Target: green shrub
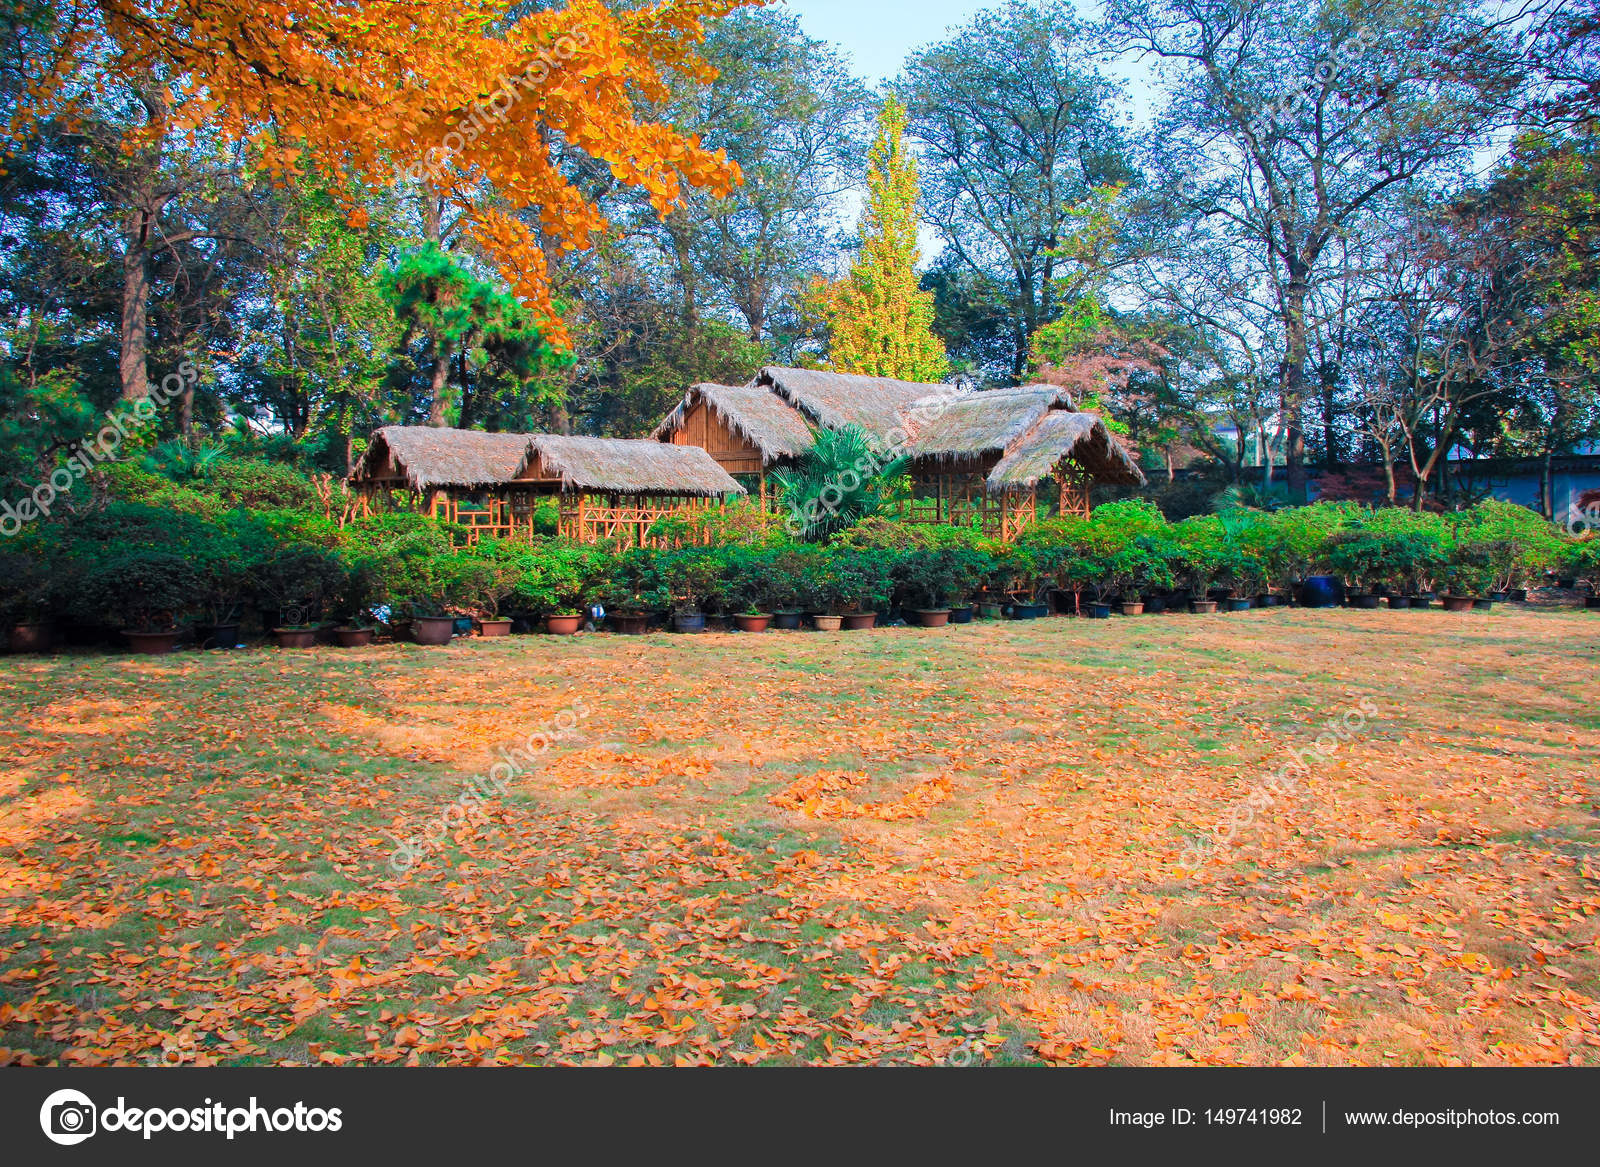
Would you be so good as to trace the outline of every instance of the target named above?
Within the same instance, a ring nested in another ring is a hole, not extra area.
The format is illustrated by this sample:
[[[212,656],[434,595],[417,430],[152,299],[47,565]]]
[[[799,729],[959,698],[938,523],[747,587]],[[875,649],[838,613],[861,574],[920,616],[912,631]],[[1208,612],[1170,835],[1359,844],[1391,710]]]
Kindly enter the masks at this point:
[[[204,595],[204,581],[191,560],[183,555],[164,550],[130,549],[109,557],[88,570],[77,584],[79,600],[87,610],[132,631],[161,632],[172,630],[200,604]]]
[[[346,582],[347,568],[337,554],[314,546],[291,546],[280,550],[252,566],[251,581],[259,603],[276,609],[280,626],[297,628],[315,625],[322,616],[330,600],[338,594]]]

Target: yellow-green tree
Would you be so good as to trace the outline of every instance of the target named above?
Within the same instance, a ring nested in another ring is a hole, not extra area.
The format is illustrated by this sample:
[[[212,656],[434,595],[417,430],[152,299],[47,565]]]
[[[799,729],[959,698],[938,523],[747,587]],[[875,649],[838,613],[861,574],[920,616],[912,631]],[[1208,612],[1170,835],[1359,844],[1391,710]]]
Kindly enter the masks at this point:
[[[903,146],[906,110],[894,96],[889,98],[882,112],[868,167],[869,202],[862,226],[859,256],[846,278],[825,289],[822,308],[830,328],[830,358],[835,371],[925,382],[940,381],[950,369],[944,345],[933,333],[934,295],[919,289],[917,273],[919,184],[916,163]]]

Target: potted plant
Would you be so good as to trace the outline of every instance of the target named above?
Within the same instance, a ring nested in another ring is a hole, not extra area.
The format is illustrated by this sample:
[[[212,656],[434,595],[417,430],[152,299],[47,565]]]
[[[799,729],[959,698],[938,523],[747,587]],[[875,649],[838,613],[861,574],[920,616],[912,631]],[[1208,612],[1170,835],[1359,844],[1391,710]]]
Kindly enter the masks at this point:
[[[1570,572],[1575,586],[1583,587],[1585,593],[1585,607],[1590,610],[1600,610],[1600,538],[1592,537],[1586,540],[1573,543],[1564,548],[1561,558],[1561,570]]]
[[[840,550],[838,561],[838,575],[844,603],[841,627],[848,632],[874,628],[878,617],[878,610],[889,603],[894,587],[893,564],[887,552],[874,548],[849,548]]]
[[[0,554],[0,625],[7,629],[10,651],[16,653],[48,652],[54,643],[54,629],[50,619],[51,580],[45,564],[33,555],[9,551]]]
[[[804,552],[804,567],[798,582],[798,599],[808,614],[816,630],[820,632],[837,632],[841,630],[845,587],[842,581],[837,555],[829,548],[813,547]]]
[[[90,568],[79,584],[84,601],[120,618],[131,650],[140,654],[164,654],[172,651],[182,633],[177,622],[203,600],[205,586],[190,557],[169,551],[141,549],[126,551]]]
[[[585,597],[591,590],[592,563],[590,550],[553,544],[544,548],[533,569],[522,576],[516,585],[515,594],[532,610],[541,614],[547,633],[560,636],[574,635],[583,627],[586,618],[583,608]]]
[[[721,585],[718,560],[708,547],[688,546],[661,553],[657,566],[658,586],[668,596],[672,614],[672,628],[679,634],[697,634],[707,630],[705,610]]]
[[[765,633],[773,620],[770,599],[772,594],[771,567],[770,557],[750,548],[734,546],[725,549],[721,558],[724,568],[722,589],[735,609],[733,619],[740,632]]]
[[[1190,608],[1196,614],[1211,614],[1217,611],[1217,601],[1211,598],[1211,591],[1228,566],[1228,549],[1220,523],[1215,516],[1195,516],[1175,525],[1175,536],[1180,574],[1190,594]]]
[[[912,617],[919,626],[929,628],[945,627],[950,621],[951,610],[946,599],[953,588],[950,548],[924,548],[910,551],[900,557],[894,569],[905,595],[905,603],[910,604]]]
[[[798,630],[802,624],[805,598],[804,583],[808,566],[813,558],[808,549],[797,547],[787,547],[767,556],[768,586],[773,612],[772,628],[788,631]]]
[[[1481,604],[1493,604],[1484,597],[1495,577],[1494,553],[1487,544],[1469,539],[1455,539],[1447,560],[1438,575],[1446,589],[1444,604],[1447,611],[1465,611]]]
[[[1333,534],[1328,541],[1326,555],[1331,568],[1345,584],[1347,600],[1354,608],[1377,609],[1382,600],[1372,589],[1373,582],[1387,576],[1384,542],[1381,533],[1358,524]]]
[[[607,609],[607,628],[621,635],[642,635],[650,629],[651,614],[671,607],[671,595],[660,585],[656,551],[650,548],[633,548],[616,557],[611,564],[599,591],[601,602]]]
[[[265,557],[251,566],[254,590],[269,603],[277,615],[272,632],[278,646],[284,648],[309,648],[315,644],[319,618],[328,600],[345,582],[346,570],[338,555],[313,546],[292,546]]]

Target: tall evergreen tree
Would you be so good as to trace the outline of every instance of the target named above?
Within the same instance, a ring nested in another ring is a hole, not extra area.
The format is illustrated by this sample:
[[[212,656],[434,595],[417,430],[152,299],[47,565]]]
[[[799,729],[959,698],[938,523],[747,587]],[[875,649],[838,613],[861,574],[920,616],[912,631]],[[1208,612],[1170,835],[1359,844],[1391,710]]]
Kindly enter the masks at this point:
[[[907,118],[904,106],[892,96],[885,104],[870,157],[868,207],[861,231],[860,255],[845,279],[825,290],[823,309],[831,328],[830,357],[836,371],[927,382],[942,380],[950,368],[944,344],[932,333],[935,310],[933,293],[920,290],[917,276],[919,184],[915,160],[905,150],[903,139]]]

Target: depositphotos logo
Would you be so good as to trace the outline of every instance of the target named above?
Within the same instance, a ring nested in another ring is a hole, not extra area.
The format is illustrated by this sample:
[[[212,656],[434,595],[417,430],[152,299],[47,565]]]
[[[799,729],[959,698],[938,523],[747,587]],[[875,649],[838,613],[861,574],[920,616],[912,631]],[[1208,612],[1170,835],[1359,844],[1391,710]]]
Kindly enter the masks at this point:
[[[59,1145],[77,1145],[97,1133],[114,1132],[140,1133],[146,1141],[159,1131],[224,1134],[229,1141],[240,1133],[305,1132],[339,1132],[342,1127],[341,1108],[307,1108],[303,1102],[270,1111],[251,1097],[248,1107],[230,1107],[206,1098],[204,1106],[142,1109],[129,1107],[120,1095],[115,1106],[99,1111],[91,1099],[77,1090],[63,1089],[48,1095],[40,1109],[40,1123],[45,1135]]]

